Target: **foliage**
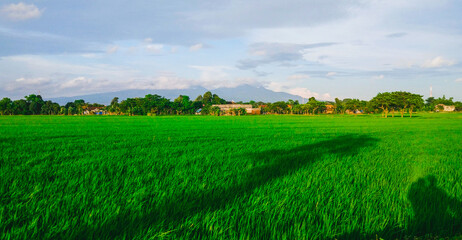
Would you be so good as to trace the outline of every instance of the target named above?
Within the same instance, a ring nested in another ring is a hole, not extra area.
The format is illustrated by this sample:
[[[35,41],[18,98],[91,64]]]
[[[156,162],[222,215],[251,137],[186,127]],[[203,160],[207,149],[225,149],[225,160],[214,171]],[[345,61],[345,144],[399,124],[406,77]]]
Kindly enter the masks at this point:
[[[402,118],[406,110],[408,110],[411,118],[414,110],[423,108],[424,104],[423,100],[421,95],[411,93],[402,91],[396,92],[388,93],[390,92],[380,93],[369,102],[371,102],[370,107],[377,109],[381,109],[384,117],[388,117],[388,113],[390,109],[394,112],[395,110],[399,110]]]
[[[443,110],[444,107],[442,106],[436,106],[442,104],[448,106],[452,106],[452,105],[456,106],[456,111],[461,111],[462,109],[459,107],[458,109],[457,106],[460,106],[461,102],[454,102],[452,97],[451,96],[448,100],[444,95],[441,99],[441,97],[436,99],[437,98],[431,97],[426,99],[426,101],[425,106],[427,111],[433,111],[437,109],[438,107],[438,110]]]
[[[194,115],[197,111],[204,115],[213,115],[230,114],[226,113],[217,112],[217,109],[212,110],[212,105],[225,104],[230,103],[207,90],[203,95],[199,95],[193,102],[189,96],[181,95],[172,101],[156,94],[149,94],[141,98],[129,98],[119,102],[119,97],[114,97],[108,106],[94,103],[92,104],[80,99],[67,103],[63,106],[49,101],[44,101],[40,95],[31,94],[23,99],[13,101],[8,98],[3,98],[0,102],[0,115],[74,115],[93,114],[93,110],[103,111],[115,115],[151,115]],[[391,111],[393,118],[395,111],[400,111],[402,118],[407,110],[410,116],[417,110],[434,111],[437,104],[456,105],[456,111],[462,111],[461,102],[454,102],[452,97],[448,99],[444,96],[438,99],[432,98],[427,98],[425,105],[421,95],[400,91],[379,93],[369,101],[348,98],[341,100],[336,98],[334,102],[317,100],[313,97],[309,98],[307,103],[301,104],[297,101],[292,100],[269,103],[251,101],[247,102],[237,102],[237,104],[250,104],[254,108],[260,108],[263,114],[310,114],[312,115],[326,113],[326,105],[333,105],[333,112],[337,114],[343,114],[347,111],[358,113],[381,113],[386,118]],[[244,115],[244,112],[235,110],[231,114],[236,115]]]
[[[221,109],[219,107],[215,106],[213,107],[211,107],[210,110],[211,114],[216,116],[220,116],[221,112]]]
[[[345,109],[350,111],[353,112],[357,112],[355,111],[360,110],[361,105],[361,101],[358,99],[345,99],[344,101],[344,105]]]
[[[13,101],[11,99],[7,98],[2,98],[4,99],[0,100],[0,114],[3,115],[12,114],[13,110]]]

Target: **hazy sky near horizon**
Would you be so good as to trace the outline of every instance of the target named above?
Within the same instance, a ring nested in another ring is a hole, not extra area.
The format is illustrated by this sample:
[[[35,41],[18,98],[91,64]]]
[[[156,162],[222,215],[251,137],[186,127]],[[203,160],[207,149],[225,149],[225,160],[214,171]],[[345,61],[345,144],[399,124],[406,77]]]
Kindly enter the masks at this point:
[[[455,0],[344,0],[241,0],[219,1],[215,0],[187,1],[133,0],[129,1],[111,0],[74,1],[70,0],[40,0],[22,1],[0,0],[0,97],[20,98],[31,93],[39,93],[45,97],[69,96],[129,89],[182,89],[194,86],[202,86],[209,89],[249,84],[308,97],[314,96],[318,99],[331,100],[335,98],[358,98],[368,100],[379,92],[403,90],[421,94],[427,99],[431,85],[435,97],[448,96],[462,101],[462,6],[462,2]]]

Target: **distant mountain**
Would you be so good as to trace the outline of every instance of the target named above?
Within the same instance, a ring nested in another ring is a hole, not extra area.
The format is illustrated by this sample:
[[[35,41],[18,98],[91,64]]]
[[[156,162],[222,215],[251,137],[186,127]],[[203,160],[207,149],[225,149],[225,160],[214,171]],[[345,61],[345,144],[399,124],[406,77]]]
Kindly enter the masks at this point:
[[[173,100],[180,95],[188,95],[192,101],[199,95],[203,95],[208,90],[202,87],[192,87],[187,89],[175,89],[169,90],[165,89],[153,90],[148,89],[144,90],[127,90],[112,92],[100,93],[69,97],[64,97],[50,98],[45,100],[51,100],[60,104],[63,105],[69,102],[73,102],[74,100],[81,99],[91,103],[98,103],[108,105],[114,97],[118,97],[120,102],[128,98],[143,97],[148,94],[156,94],[164,97]],[[210,90],[213,93],[228,101],[233,101],[237,102],[240,101],[247,102],[252,100],[257,101],[267,102],[286,101],[290,99],[302,102],[302,97],[283,92],[275,92],[263,87],[257,87],[249,85],[241,85],[233,88],[221,88]]]
[[[267,102],[286,101],[290,99],[295,100],[302,102],[302,97],[284,92],[275,92],[271,90],[267,89],[263,87],[257,87],[249,85],[242,85],[232,88],[219,88],[212,91],[211,92],[218,95],[220,97],[229,101],[233,101],[237,102],[240,101],[247,102],[252,100],[257,101]]]

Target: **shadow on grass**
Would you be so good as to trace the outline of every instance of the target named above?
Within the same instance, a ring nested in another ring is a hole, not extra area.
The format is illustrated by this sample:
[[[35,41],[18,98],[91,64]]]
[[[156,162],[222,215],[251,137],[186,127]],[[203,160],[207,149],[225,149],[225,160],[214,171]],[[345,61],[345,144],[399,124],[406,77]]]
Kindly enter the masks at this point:
[[[379,232],[366,234],[362,233],[359,229],[351,233],[336,237],[336,239],[375,239],[379,238],[390,239],[432,239],[451,238],[462,239],[462,202],[450,196],[443,190],[437,187],[437,183],[436,179],[433,175],[429,175],[419,179],[410,186],[407,197],[412,206],[414,214],[408,227],[402,229],[389,227]]]
[[[85,226],[58,234],[57,238],[86,239],[95,239],[132,238],[136,236],[143,236],[149,228],[155,226],[164,229],[171,229],[200,212],[213,211],[223,208],[227,205],[233,203],[239,199],[249,197],[253,190],[280,178],[286,176],[319,160],[327,154],[334,154],[340,157],[357,154],[361,148],[373,145],[379,140],[368,136],[354,135],[348,135],[312,144],[304,145],[290,149],[272,150],[244,156],[241,157],[252,158],[255,167],[234,177],[236,184],[224,189],[217,188],[191,193],[185,193],[156,206],[148,206],[145,212],[127,210],[121,213],[115,218],[93,226]],[[194,233],[188,232],[195,238],[200,238],[207,234],[204,229],[197,228]]]

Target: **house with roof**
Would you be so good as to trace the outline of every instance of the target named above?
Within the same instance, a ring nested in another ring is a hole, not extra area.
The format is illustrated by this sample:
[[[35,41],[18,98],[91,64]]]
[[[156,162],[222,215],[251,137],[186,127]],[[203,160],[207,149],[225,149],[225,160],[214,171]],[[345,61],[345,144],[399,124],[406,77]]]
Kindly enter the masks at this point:
[[[325,113],[328,114],[333,114],[335,109],[334,105],[330,104],[325,105],[326,108]]]
[[[261,108],[252,108],[254,107],[250,104],[221,104],[217,105],[212,105],[212,107],[219,107],[221,111],[222,112],[227,115],[232,115],[234,109],[238,109],[242,108],[246,110],[246,114],[251,115],[257,115],[261,114]]]
[[[89,107],[84,110],[83,114],[86,115],[106,115],[109,113],[105,110],[105,106],[101,107]]]
[[[442,104],[439,104],[435,106],[435,111],[438,112],[442,111],[443,112],[451,112],[455,111],[455,106],[453,105],[450,106]]]

